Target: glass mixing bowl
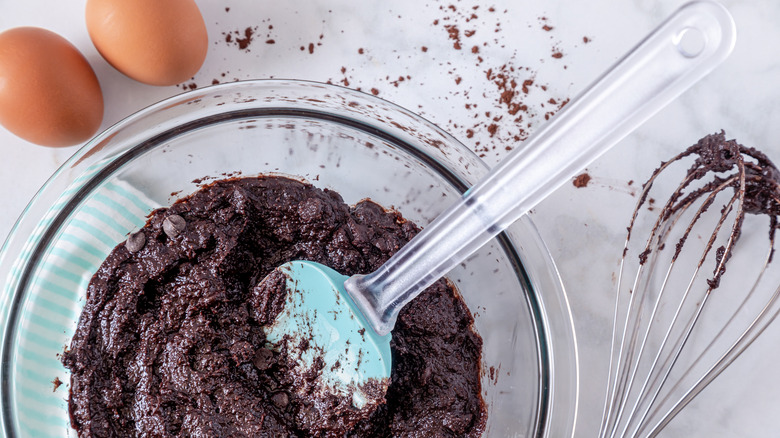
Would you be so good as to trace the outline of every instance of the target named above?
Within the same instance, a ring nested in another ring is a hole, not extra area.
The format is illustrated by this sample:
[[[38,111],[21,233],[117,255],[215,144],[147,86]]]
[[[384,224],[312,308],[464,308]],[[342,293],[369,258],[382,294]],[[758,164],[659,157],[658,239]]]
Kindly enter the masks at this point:
[[[373,96],[335,86],[309,82],[266,80],[231,83],[197,90],[165,100],[131,116],[94,138],[57,171],[26,208],[0,253],[0,277],[6,281],[0,310],[1,370],[0,387],[2,423],[6,436],[75,436],[68,424],[67,391],[69,376],[58,358],[68,344],[84,303],[85,287],[103,257],[131,231],[143,225],[148,212],[196,190],[203,181],[237,175],[282,174],[308,181],[319,187],[337,190],[350,205],[368,197],[424,226],[488,171],[486,165],[457,140],[419,116]],[[475,328],[484,340],[482,383],[489,414],[485,437],[571,437],[577,414],[578,380],[576,344],[567,300],[554,264],[531,219],[523,218],[449,274],[475,317]],[[56,390],[56,380],[66,383]]]

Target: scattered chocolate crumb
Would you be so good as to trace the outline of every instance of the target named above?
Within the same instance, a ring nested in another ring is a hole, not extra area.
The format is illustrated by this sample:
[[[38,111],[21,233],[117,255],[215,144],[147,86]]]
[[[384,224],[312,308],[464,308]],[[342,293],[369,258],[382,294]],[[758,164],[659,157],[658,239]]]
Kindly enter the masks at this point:
[[[575,177],[573,181],[573,185],[577,188],[582,188],[586,187],[591,179],[591,176],[586,172]]]
[[[438,6],[442,14],[431,22],[433,26],[441,25],[446,34],[441,36],[452,44],[453,50],[464,50],[463,56],[471,56],[476,67],[485,73],[483,81],[464,81],[464,77],[458,69],[450,68],[447,72],[459,88],[443,98],[454,97],[463,98],[472,117],[466,120],[458,120],[446,122],[448,129],[473,140],[474,149],[477,154],[484,157],[486,153],[498,154],[505,149],[510,149],[526,139],[536,124],[553,116],[568,100],[541,80],[536,70],[516,64],[517,56],[511,54],[497,66],[494,56],[483,58],[482,54],[496,47],[505,48],[504,39],[499,33],[503,30],[500,19],[509,12],[495,7],[455,6],[445,4]],[[327,81],[378,95],[382,82],[397,88],[412,79],[408,76],[388,74],[374,83],[366,83],[364,78],[351,76],[360,69],[351,66],[340,66],[340,75]],[[223,33],[225,42],[248,52],[253,39],[260,38],[268,45],[284,46],[275,42],[276,35],[269,32],[262,32],[262,37],[258,26]],[[321,45],[325,34],[319,34],[319,39],[299,46],[301,52],[313,54],[315,47]],[[479,108],[470,101],[470,94],[494,100],[492,104]],[[547,32],[557,30],[546,17],[538,17],[540,27]],[[553,58],[563,58],[564,52],[558,45],[563,41],[557,41],[551,49]],[[480,28],[494,29],[496,33],[479,31],[470,20],[481,19]],[[194,82],[179,85],[185,90],[197,88]],[[476,11],[486,10],[495,15],[478,17]],[[419,51],[430,54],[429,45],[421,45]],[[366,54],[370,47],[361,47],[356,49],[359,54]],[[263,31],[274,28],[263,19]],[[464,46],[461,38],[471,38],[470,44]],[[430,59],[444,65],[433,53]],[[586,43],[592,41],[585,35],[582,40]],[[221,80],[214,79],[211,84],[218,84]]]
[[[583,37],[583,42],[587,44],[588,43],[592,41],[592,39],[586,36]]]
[[[251,26],[244,29],[244,38],[236,38],[236,42],[237,42],[240,50],[245,50],[249,47],[251,43],[253,38],[254,30]]]
[[[534,82],[533,79],[525,79],[522,84],[522,88],[521,88],[524,94],[528,94],[529,92],[529,87],[533,85]]]
[[[229,12],[230,10],[230,8],[229,7],[225,7],[225,12]]]
[[[63,383],[59,378],[60,377],[55,377],[53,381],[51,382],[53,385],[53,391],[51,392],[56,392],[57,390]]]
[[[444,27],[448,33],[450,39],[454,41],[453,46],[456,50],[461,50],[460,37],[460,33],[459,28],[455,25],[445,25]]]

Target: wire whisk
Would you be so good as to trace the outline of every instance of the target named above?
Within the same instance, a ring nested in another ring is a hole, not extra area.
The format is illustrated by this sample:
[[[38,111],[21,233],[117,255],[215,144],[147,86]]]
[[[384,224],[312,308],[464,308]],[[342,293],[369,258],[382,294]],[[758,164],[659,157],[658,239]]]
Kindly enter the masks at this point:
[[[600,438],[656,436],[682,409],[745,350],[777,316],[780,309],[780,271],[771,269],[780,204],[780,172],[764,154],[725,138],[724,132],[708,136],[660,166],[643,186],[630,222],[617,280],[609,375],[600,432]],[[668,181],[682,181],[669,190]]]

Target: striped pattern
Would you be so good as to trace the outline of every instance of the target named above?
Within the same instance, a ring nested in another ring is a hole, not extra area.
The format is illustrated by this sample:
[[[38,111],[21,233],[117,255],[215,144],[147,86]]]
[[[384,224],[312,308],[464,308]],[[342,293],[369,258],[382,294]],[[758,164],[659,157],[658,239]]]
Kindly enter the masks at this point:
[[[146,220],[146,215],[158,205],[123,181],[113,181],[96,188],[66,222],[36,268],[22,307],[13,344],[11,377],[12,402],[16,407],[16,422],[22,436],[36,437],[69,435],[67,404],[67,389],[64,385],[54,393],[52,381],[57,377],[64,383],[69,383],[69,375],[60,362],[58,356],[68,344],[76,326],[89,280],[110,251],[127,237],[128,233],[143,226]],[[21,268],[28,259],[35,244],[64,205],[95,172],[90,172],[77,179],[47,214],[29,238],[7,284],[15,284],[21,274]]]

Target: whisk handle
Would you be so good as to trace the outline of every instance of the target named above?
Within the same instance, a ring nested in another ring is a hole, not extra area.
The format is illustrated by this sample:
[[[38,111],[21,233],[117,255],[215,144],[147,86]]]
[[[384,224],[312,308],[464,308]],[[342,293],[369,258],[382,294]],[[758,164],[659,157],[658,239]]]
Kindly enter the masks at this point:
[[[695,1],[680,8],[524,143],[501,162],[487,175],[379,269],[370,275],[351,278],[345,286],[379,334],[390,332],[401,307],[537,204],[718,65],[730,54],[735,41],[735,25],[728,11],[720,4],[710,1]]]

